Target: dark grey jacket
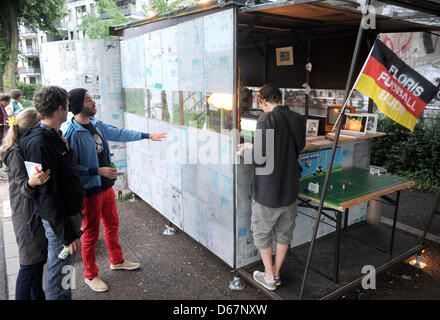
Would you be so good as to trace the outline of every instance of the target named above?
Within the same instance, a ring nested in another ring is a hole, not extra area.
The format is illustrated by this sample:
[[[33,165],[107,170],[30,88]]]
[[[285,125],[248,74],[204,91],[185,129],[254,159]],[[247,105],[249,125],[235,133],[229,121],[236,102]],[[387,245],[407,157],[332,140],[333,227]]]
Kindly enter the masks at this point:
[[[31,237],[31,222],[33,211],[33,197],[36,191],[27,185],[28,178],[24,162],[24,155],[17,143],[2,155],[3,160],[7,167],[9,187],[10,204],[12,213],[12,221],[19,250],[19,262],[23,265],[28,265],[47,261],[47,241],[42,223],[39,217],[35,225],[34,235]]]

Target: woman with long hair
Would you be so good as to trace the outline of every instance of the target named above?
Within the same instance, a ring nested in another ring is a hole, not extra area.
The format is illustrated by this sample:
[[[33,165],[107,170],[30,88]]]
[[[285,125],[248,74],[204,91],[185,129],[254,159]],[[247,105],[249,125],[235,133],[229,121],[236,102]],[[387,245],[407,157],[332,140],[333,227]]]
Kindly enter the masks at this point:
[[[19,255],[20,267],[17,279],[15,296],[16,300],[44,300],[45,296],[42,286],[43,268],[47,258],[47,242],[41,220],[34,209],[33,202],[33,197],[36,191],[36,187],[47,182],[50,177],[50,171],[42,172],[35,171],[29,178],[24,162],[24,155],[19,146],[19,140],[25,131],[35,126],[40,120],[40,115],[35,109],[31,108],[25,110],[18,115],[16,119],[13,117],[8,120],[9,126],[7,133],[3,139],[3,143],[0,149],[1,156],[5,164],[9,182],[9,189],[10,203],[12,214],[12,222],[19,250]]]

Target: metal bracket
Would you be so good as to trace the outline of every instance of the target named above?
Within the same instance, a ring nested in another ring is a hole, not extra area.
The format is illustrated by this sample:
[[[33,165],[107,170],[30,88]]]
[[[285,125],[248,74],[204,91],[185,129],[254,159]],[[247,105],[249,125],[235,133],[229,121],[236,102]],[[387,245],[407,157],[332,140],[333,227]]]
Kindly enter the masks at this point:
[[[163,233],[165,235],[174,235],[176,232],[175,228],[171,226],[167,225],[165,225],[166,229]]]
[[[229,287],[229,289],[234,290],[240,291],[244,289],[244,284],[241,278],[237,276],[234,276],[234,279],[230,282]]]
[[[422,269],[421,262],[422,259],[423,261],[427,262],[427,259],[420,254],[421,255],[417,254],[416,255],[416,263],[411,265],[417,268]]]

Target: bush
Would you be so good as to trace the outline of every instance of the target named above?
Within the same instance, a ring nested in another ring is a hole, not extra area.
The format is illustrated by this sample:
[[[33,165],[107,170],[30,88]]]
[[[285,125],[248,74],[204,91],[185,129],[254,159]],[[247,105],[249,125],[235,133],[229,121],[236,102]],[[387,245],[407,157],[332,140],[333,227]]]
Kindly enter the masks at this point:
[[[22,93],[22,97],[23,99],[32,100],[35,90],[43,86],[40,84],[28,84],[18,81],[17,82],[17,89],[19,89]]]
[[[21,103],[24,109],[30,108],[33,107],[33,102],[31,100],[23,99],[22,98]]]
[[[387,136],[377,138],[372,140],[371,161],[372,164],[384,167],[391,173],[397,174],[415,181],[415,188],[426,191],[435,192],[440,192],[440,171],[437,166],[440,162],[440,117],[422,122],[419,120],[412,132],[390,119],[384,116],[380,116],[378,124],[378,131],[387,133]]]

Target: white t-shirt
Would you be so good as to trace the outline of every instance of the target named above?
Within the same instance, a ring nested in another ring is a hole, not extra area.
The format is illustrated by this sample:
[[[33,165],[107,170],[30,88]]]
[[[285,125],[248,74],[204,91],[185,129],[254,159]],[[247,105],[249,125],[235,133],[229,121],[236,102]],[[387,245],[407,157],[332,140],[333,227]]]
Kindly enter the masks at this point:
[[[10,104],[5,108],[6,111],[8,116],[17,116],[23,109],[23,107],[20,102],[16,102],[12,100],[11,100]]]

